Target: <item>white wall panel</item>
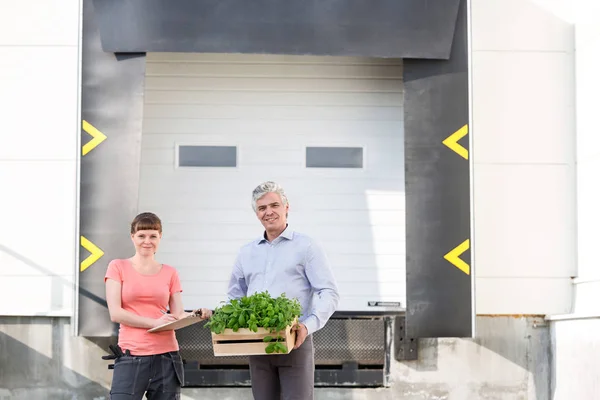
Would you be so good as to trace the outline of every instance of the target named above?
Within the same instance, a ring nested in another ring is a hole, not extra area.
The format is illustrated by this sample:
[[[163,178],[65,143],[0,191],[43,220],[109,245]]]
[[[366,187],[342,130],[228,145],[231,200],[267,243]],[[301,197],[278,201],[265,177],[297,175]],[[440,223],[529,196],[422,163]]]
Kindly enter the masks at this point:
[[[476,279],[476,300],[479,314],[492,315],[509,314],[544,315],[550,313],[564,314],[570,310],[572,293],[570,278],[535,278],[513,277],[509,278],[491,277],[482,277]]]
[[[571,307],[572,277],[576,273],[575,196],[575,108],[574,31],[565,2],[549,0],[472,0],[472,127],[474,179],[474,252],[476,283],[476,311],[480,314],[542,314],[563,312]]]
[[[3,305],[1,311],[2,315],[20,316],[29,315],[68,316],[72,315],[73,303],[73,294],[74,286],[73,273],[66,275],[45,274],[44,276],[7,276],[0,278],[0,290],[3,299],[7,299]]]
[[[78,119],[78,55],[80,2],[76,0],[60,1],[45,1],[36,0],[20,2],[0,1],[0,108],[3,112],[0,121],[0,236],[0,315],[73,315],[74,279],[78,267],[76,243],[77,211],[76,195],[79,124]]]
[[[477,164],[475,172],[475,184],[478,195],[474,210],[477,245],[477,277],[509,277],[566,278],[576,275],[573,250],[575,231],[575,207],[573,201],[573,193],[567,189],[572,182],[573,171],[566,165],[497,165]]]
[[[511,52],[520,51],[549,52],[572,52],[574,48],[574,33],[571,20],[570,6],[575,2],[560,0],[471,0],[472,8],[472,46],[474,51],[507,51]]]
[[[479,163],[573,164],[575,155],[574,126],[575,121],[574,72],[573,54],[564,52],[482,52],[473,53],[473,111],[477,132],[475,138],[475,161]]]
[[[577,215],[578,263],[576,297],[573,312],[579,314],[585,313],[598,315],[598,304],[600,300],[600,266],[598,262],[598,228],[600,224],[600,136],[598,126],[598,94],[600,90],[600,76],[597,71],[600,60],[600,4],[596,2],[579,1],[577,11],[575,64],[577,76],[576,85],[576,96],[577,112],[576,116],[577,134]]]
[[[38,0],[16,1],[3,0],[0,4],[0,46],[48,46],[53,47],[64,46],[77,47],[78,41],[80,0]]]
[[[77,112],[77,64],[78,51],[76,46],[48,46],[42,47],[4,46],[0,45],[0,102],[3,112],[0,121],[0,138],[7,136],[0,147],[0,160],[6,159],[19,160],[27,159],[64,160],[75,160],[77,156],[77,136],[74,132]]]

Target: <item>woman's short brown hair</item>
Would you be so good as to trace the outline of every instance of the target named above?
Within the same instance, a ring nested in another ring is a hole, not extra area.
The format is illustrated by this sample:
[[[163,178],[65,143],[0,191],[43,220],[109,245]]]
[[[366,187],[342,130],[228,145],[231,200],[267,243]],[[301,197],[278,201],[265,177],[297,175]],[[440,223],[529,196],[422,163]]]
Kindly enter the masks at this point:
[[[162,225],[161,221],[158,216],[153,213],[148,212],[144,212],[137,215],[131,223],[131,234],[135,234],[137,232],[141,230],[156,230],[160,233],[162,233]]]

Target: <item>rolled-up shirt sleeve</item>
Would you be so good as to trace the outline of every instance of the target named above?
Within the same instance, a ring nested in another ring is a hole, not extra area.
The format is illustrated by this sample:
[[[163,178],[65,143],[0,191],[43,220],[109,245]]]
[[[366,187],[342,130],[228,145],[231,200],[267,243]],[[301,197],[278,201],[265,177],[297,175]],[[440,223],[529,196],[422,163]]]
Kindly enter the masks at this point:
[[[311,241],[307,250],[305,272],[316,296],[312,309],[305,319],[302,321],[307,328],[309,335],[324,327],[325,324],[336,310],[339,303],[339,291],[328,259],[324,250],[318,243]]]
[[[227,293],[229,299],[238,299],[247,295],[248,288],[245,279],[241,262],[242,257],[241,254],[238,254],[232,270],[228,287],[228,295]]]

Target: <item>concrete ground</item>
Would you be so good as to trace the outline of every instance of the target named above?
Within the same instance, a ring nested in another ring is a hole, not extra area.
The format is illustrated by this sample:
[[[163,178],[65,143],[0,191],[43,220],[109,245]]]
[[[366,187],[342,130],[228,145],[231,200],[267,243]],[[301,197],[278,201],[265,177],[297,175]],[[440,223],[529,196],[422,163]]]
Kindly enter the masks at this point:
[[[351,400],[551,400],[556,387],[551,382],[553,363],[552,354],[560,344],[560,338],[551,341],[551,328],[541,317],[477,317],[477,337],[473,339],[431,339],[419,341],[419,360],[393,363],[391,370],[391,387],[376,389],[339,389],[317,388],[316,399]],[[68,318],[30,317],[0,317],[0,399],[31,400],[77,400],[107,400],[112,374],[101,359],[108,347],[107,339],[72,337]],[[249,388],[208,389],[184,389],[183,399],[251,400],[252,396]],[[558,352],[568,365],[570,352]],[[580,400],[572,397],[567,400]]]

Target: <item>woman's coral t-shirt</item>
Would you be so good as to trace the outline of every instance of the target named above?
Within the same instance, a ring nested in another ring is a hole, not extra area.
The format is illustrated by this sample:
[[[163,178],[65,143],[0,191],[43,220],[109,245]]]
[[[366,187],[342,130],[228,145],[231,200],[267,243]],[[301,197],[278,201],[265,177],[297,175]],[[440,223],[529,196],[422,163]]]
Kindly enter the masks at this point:
[[[126,259],[118,259],[110,262],[104,280],[111,279],[121,283],[121,301],[123,309],[140,316],[157,319],[161,317],[168,308],[170,296],[182,290],[177,270],[170,266],[163,264],[161,270],[153,275],[143,275],[136,271],[130,261]],[[138,328],[120,324],[118,343],[124,353],[128,349],[132,355],[147,355],[160,354],[180,350],[174,330],[151,333],[147,332],[148,328]]]

